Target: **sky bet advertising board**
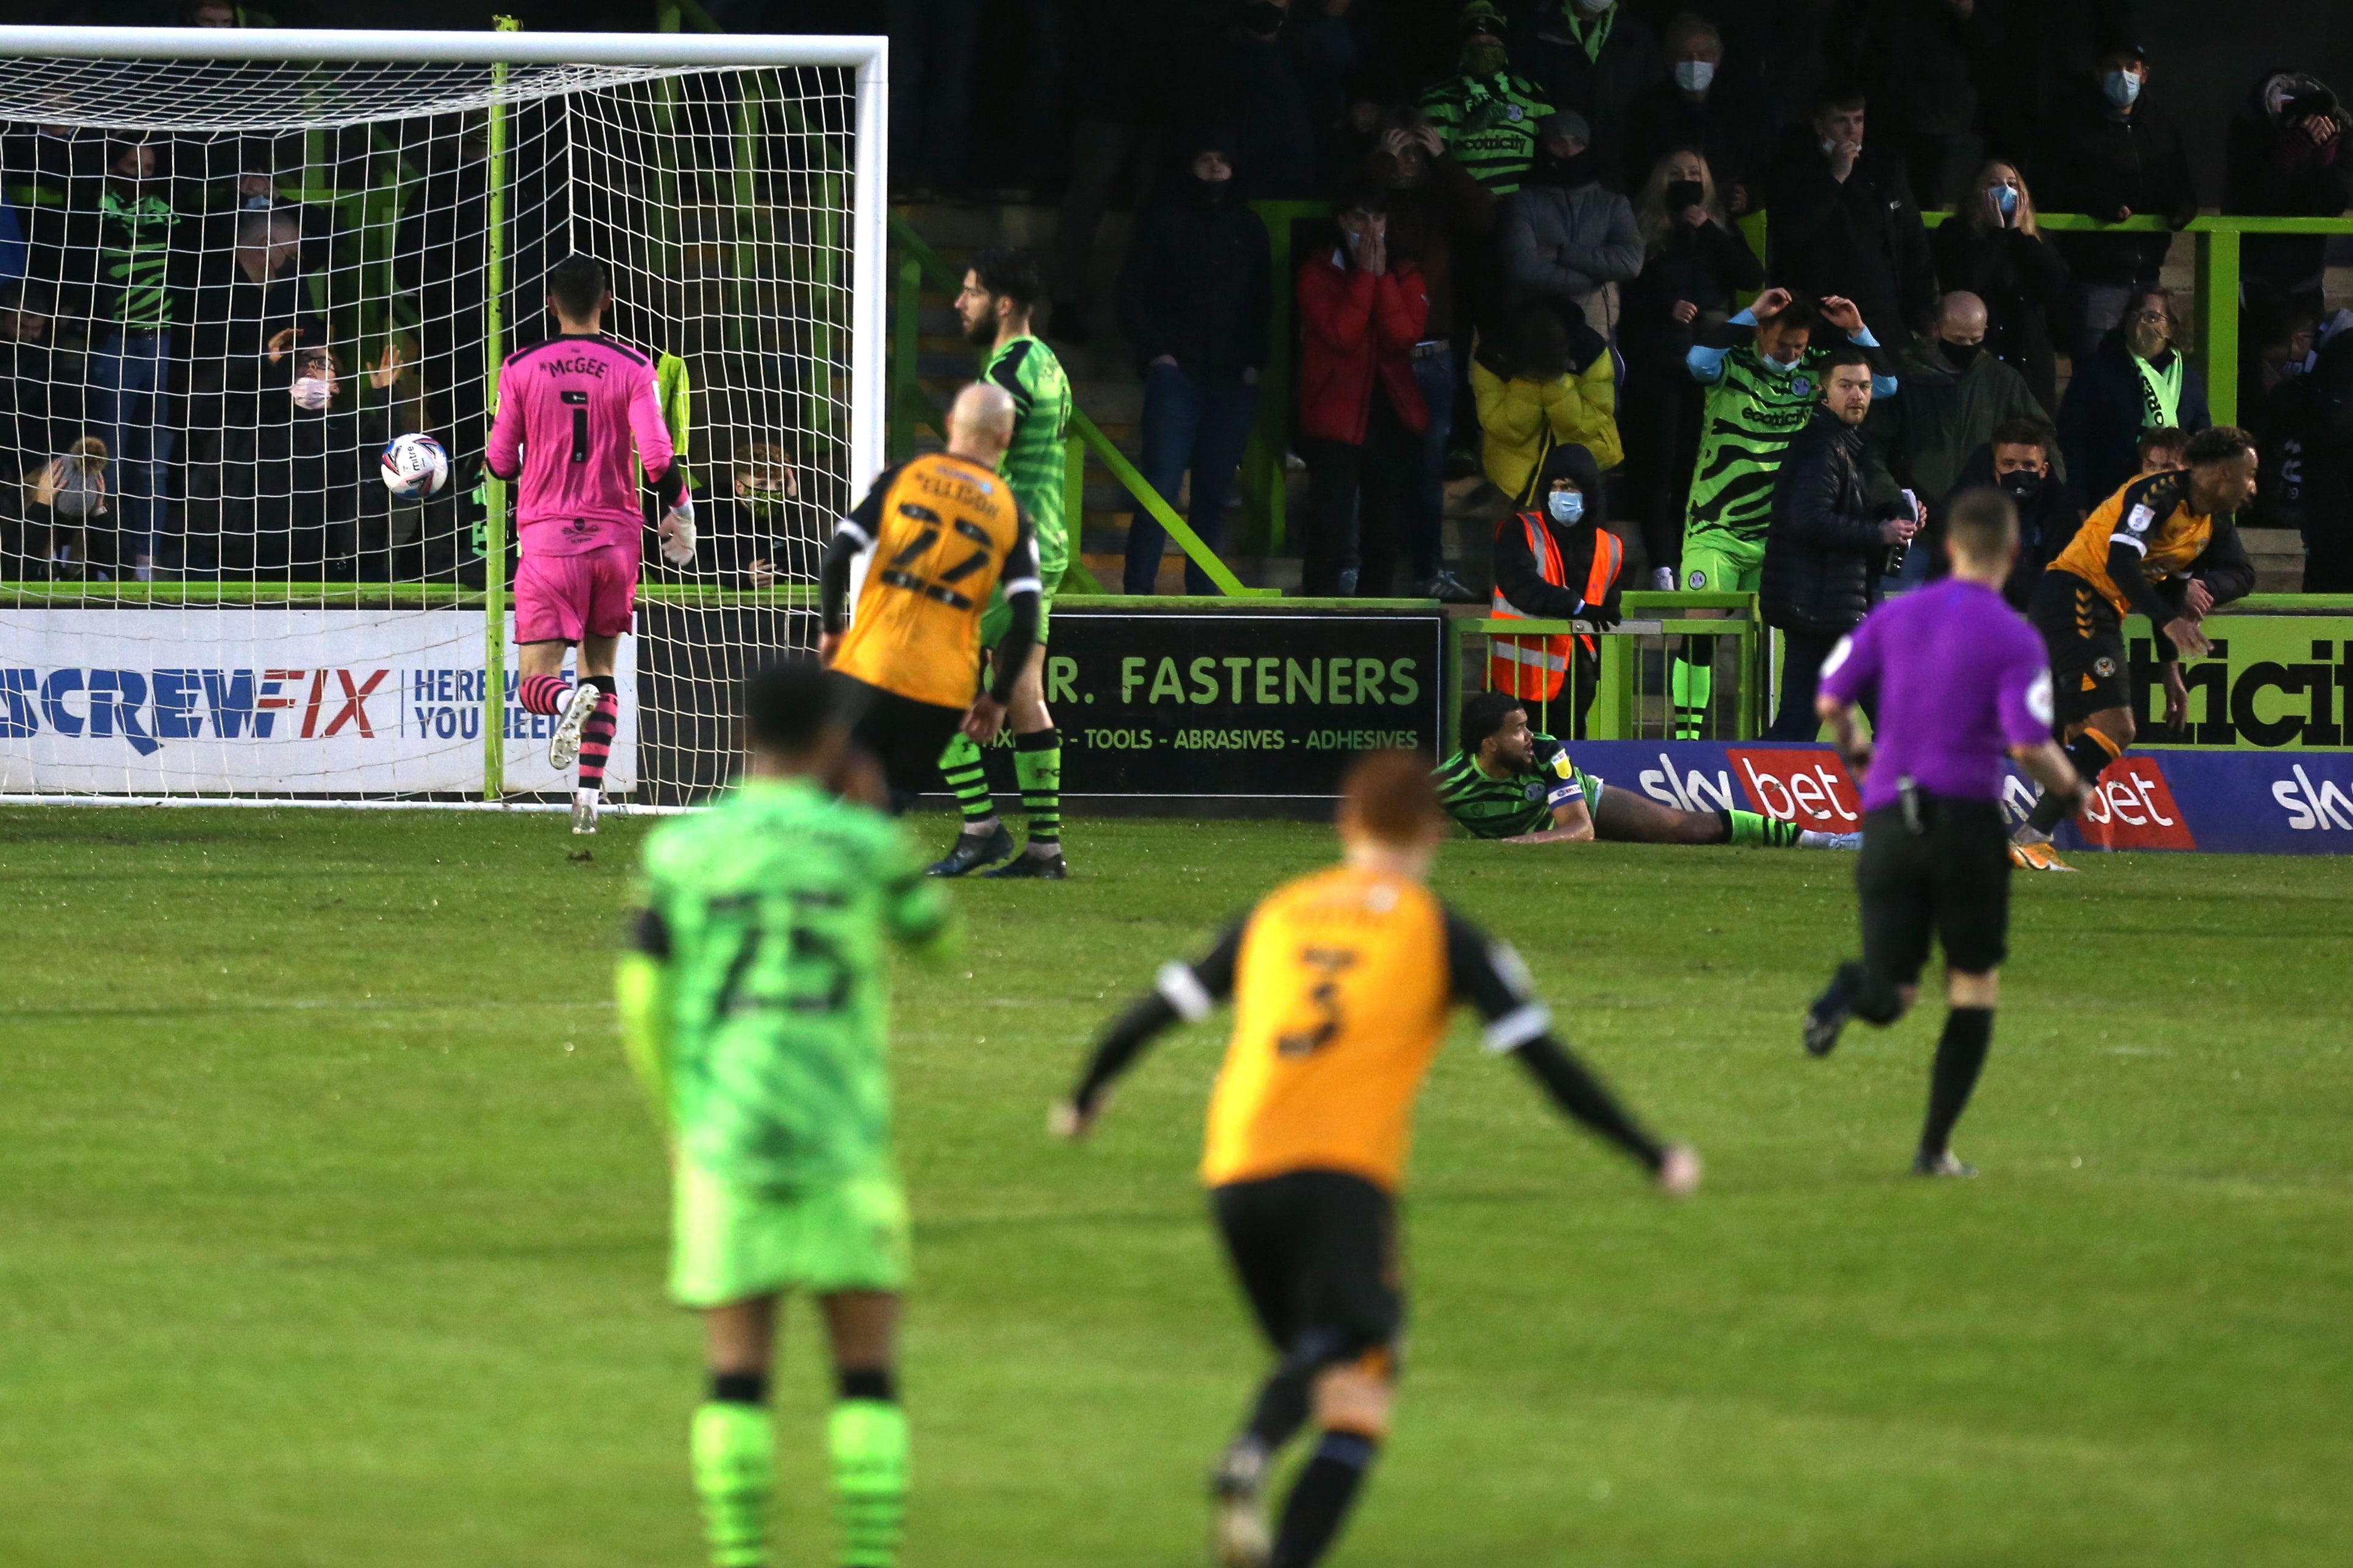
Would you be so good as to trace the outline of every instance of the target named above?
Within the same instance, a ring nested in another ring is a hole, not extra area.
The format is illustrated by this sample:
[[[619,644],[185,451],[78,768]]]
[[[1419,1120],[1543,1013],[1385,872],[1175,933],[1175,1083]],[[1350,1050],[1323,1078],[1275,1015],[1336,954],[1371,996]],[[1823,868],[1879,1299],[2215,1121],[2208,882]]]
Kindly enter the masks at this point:
[[[1063,740],[1062,791],[1066,796],[1307,798],[1334,796],[1345,766],[1360,752],[1395,746],[1433,752],[1440,742],[1446,700],[1440,679],[1444,623],[1441,616],[1144,612],[1056,608],[1044,672],[1046,699]],[[987,751],[993,788],[1017,794],[1009,731]]]
[[[2103,771],[2096,800],[2056,837],[2062,849],[2147,849],[2230,853],[2353,854],[2353,752],[2131,750]],[[1829,745],[1747,742],[1596,741],[1572,744],[1575,762],[1611,788],[1630,788],[1669,805],[1695,810],[1746,809],[1820,831],[1849,832],[1861,827],[1859,791],[1839,755]],[[2038,790],[2016,767],[2009,767],[2002,804],[2011,824],[2024,821]]]
[[[127,795],[480,793],[482,787],[484,622],[480,613],[161,607],[114,611],[0,609],[0,792],[92,791]],[[505,727],[506,789],[528,792],[568,790],[569,780],[545,765],[550,718],[523,711],[516,696],[517,659],[509,620],[504,702],[487,705]],[[607,788],[625,792],[637,783],[634,637],[623,637],[617,659],[622,709]]]

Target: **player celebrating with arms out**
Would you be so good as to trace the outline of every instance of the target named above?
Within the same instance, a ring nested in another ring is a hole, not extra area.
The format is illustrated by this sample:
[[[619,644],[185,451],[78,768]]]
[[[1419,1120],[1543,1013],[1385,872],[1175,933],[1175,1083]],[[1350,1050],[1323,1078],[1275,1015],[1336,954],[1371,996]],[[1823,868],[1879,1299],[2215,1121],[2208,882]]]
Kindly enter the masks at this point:
[[[1948,1010],[1934,1063],[1929,1107],[1912,1169],[1926,1176],[1974,1176],[1948,1145],[1988,1053],[2006,938],[2010,863],[2000,804],[2004,754],[2015,760],[2054,798],[2079,804],[2087,785],[2052,738],[2052,679],[2038,638],[2000,594],[2020,549],[2017,514],[2006,495],[1986,489],[1958,498],[1947,522],[1951,577],[1880,605],[1825,660],[1816,706],[1862,784],[1863,843],[1857,867],[1863,958],[1843,964],[1804,1018],[1804,1046],[1816,1058],[1830,1054],[1849,1014],[1881,1027],[1896,1022],[1913,1005],[1933,932],[1944,948]],[[1857,740],[1855,706],[1876,690],[1876,745]]]
[[[826,1430],[847,1565],[890,1568],[900,1536],[908,1465],[907,1425],[894,1389],[895,1331],[909,1252],[908,1212],[892,1157],[885,944],[928,950],[942,941],[951,912],[893,824],[873,810],[833,797],[825,784],[850,766],[832,681],[803,658],[757,671],[745,685],[749,764],[741,784],[709,811],[666,824],[645,845],[643,909],[617,979],[628,1053],[670,1140],[675,1192],[671,1296],[704,1315],[711,1387],[691,1422],[691,1461],[715,1568],[765,1565],[768,1509],[775,1484],[775,1435],[765,1408],[780,1293],[799,1287],[818,1298],[829,1332],[839,1394]]]
[[[1440,798],[1447,813],[1473,837],[1518,844],[1609,841],[1668,844],[1850,849],[1859,847],[1860,835],[1822,833],[1746,810],[1687,811],[1657,802],[1621,787],[1612,790],[1574,765],[1565,744],[1531,728],[1523,699],[1508,691],[1489,690],[1464,701],[1459,729],[1460,749],[1435,773]]]
[[[1010,620],[1009,606],[993,599],[983,629],[984,645],[1012,683],[1009,719],[1029,838],[1022,854],[985,876],[1062,880],[1068,874],[1060,839],[1060,737],[1044,699],[1043,673],[1052,598],[1067,567],[1069,552],[1065,511],[1065,441],[1073,406],[1069,383],[1052,350],[1032,331],[1032,314],[1043,289],[1035,259],[1017,251],[990,249],[977,255],[955,302],[969,342],[988,351],[980,379],[1011,397],[1016,417],[1002,469],[1034,531],[1039,594],[1035,638],[1024,653],[1003,641]],[[1012,855],[1011,838],[996,814],[976,736],[955,736],[939,758],[939,768],[958,799],[965,821],[956,844],[930,868],[933,875],[959,876]]]
[[[898,810],[934,778],[942,744],[958,732],[985,744],[998,733],[1039,619],[1039,591],[1030,522],[997,471],[1014,426],[1013,404],[1002,389],[976,383],[961,389],[949,411],[946,451],[918,456],[880,475],[859,507],[840,522],[820,566],[821,655],[843,689],[853,742],[880,761]],[[976,697],[984,611],[993,596],[1006,604],[1005,628],[992,689]],[[855,619],[844,629],[849,575],[857,555],[871,551],[875,555],[864,580]]]
[[[1237,1276],[1280,1360],[1212,1478],[1219,1559],[1229,1568],[1307,1568],[1333,1542],[1389,1425],[1403,1306],[1394,1214],[1414,1102],[1459,1002],[1483,1015],[1488,1049],[1514,1056],[1562,1109],[1641,1162],[1672,1196],[1696,1190],[1701,1163],[1689,1149],[1660,1143],[1556,1041],[1518,956],[1446,909],[1424,884],[1447,825],[1423,758],[1394,750],[1360,758],[1345,777],[1338,823],[1345,863],[1277,889],[1198,963],[1164,965],[1154,991],[1112,1025],[1053,1125],[1067,1136],[1083,1136],[1104,1108],[1113,1080],[1170,1024],[1200,1019],[1229,994],[1237,999],[1233,1033],[1210,1102],[1202,1175]],[[1260,1501],[1273,1457],[1313,1415],[1321,1436],[1293,1486],[1271,1544]]]
[[[2211,650],[2200,623],[2207,613],[2252,591],[2255,575],[2232,516],[2254,495],[2257,460],[2253,437],[2234,426],[2214,426],[2189,437],[2182,451],[2187,467],[2138,475],[2096,508],[2034,587],[2029,616],[2046,644],[2055,680],[2057,715],[2070,760],[2085,780],[2094,780],[2133,742],[2137,726],[2122,626],[2124,615],[2136,611],[2149,619],[2163,676],[2167,724],[2179,725],[2186,716],[2189,696],[2178,658],[2183,651],[2200,658]],[[2046,795],[2012,837],[2024,860],[2038,868],[2064,868],[2049,849],[2051,833],[2078,808],[2064,795]]]
[[[508,356],[501,370],[498,409],[484,458],[489,471],[503,480],[521,480],[516,513],[522,554],[514,574],[516,637],[522,657],[518,696],[526,711],[556,716],[548,760],[559,771],[579,762],[571,829],[594,834],[604,773],[619,713],[615,657],[618,639],[630,627],[640,566],[641,514],[635,469],[639,462],[658,490],[664,558],[681,565],[692,558],[692,505],[662,412],[653,359],[602,332],[602,320],[613,299],[605,268],[592,258],[575,253],[549,271],[547,304],[558,320],[559,335]],[[579,647],[577,687],[567,688],[561,673],[565,650]]]

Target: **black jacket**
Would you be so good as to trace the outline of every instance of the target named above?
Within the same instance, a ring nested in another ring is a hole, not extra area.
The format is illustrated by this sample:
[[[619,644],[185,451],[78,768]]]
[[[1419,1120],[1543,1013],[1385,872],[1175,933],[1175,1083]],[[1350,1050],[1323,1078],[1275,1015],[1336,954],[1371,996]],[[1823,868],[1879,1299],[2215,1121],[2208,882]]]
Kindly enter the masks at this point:
[[[2034,583],[2038,582],[2050,563],[2072,540],[2086,515],[2064,482],[2047,470],[2038,485],[2023,499],[2011,495],[2020,518],[2021,554],[2003,589],[2004,597],[2014,607],[2024,611]],[[1957,497],[1974,489],[2002,489],[1994,476],[1992,447],[1981,444],[1968,458],[1942,503],[1947,511]],[[1935,575],[1947,574],[1949,563],[1939,561],[1933,569]]]
[[[1873,504],[1866,499],[1865,449],[1862,432],[1821,408],[1786,449],[1777,476],[1760,584],[1763,616],[1768,626],[1820,635],[1841,635],[1858,624],[1879,595],[1879,580],[1890,549],[1882,537],[1881,523],[1902,511],[1901,502]]]
[[[1606,626],[1619,622],[1622,571],[1613,578],[1600,605],[1585,606],[1582,596],[1599,542],[1599,519],[1603,509],[1603,490],[1599,467],[1588,448],[1571,444],[1556,447],[1548,453],[1539,479],[1535,510],[1562,554],[1567,588],[1545,581],[1517,513],[1507,513],[1498,525],[1492,564],[1496,585],[1512,605],[1530,617],[1568,619],[1580,614]],[[1587,510],[1578,523],[1567,527],[1550,519],[1543,501],[1555,477],[1573,478],[1587,499]]]
[[[1945,222],[1931,235],[1931,246],[1941,289],[1972,292],[1982,298],[1988,310],[1987,350],[2021,374],[2048,416],[2055,416],[2058,406],[2051,310],[2064,299],[2069,279],[2067,265],[2052,242],[2017,229],[1974,228],[1956,219]]]
[[[1718,190],[1729,204],[1732,188],[1745,181],[1752,185],[1751,207],[1762,204],[1762,173],[1772,143],[1770,121],[1748,86],[1720,68],[1708,91],[1694,104],[1670,76],[1636,92],[1627,106],[1622,141],[1617,153],[1620,188],[1630,195],[1641,190],[1657,162],[1671,152],[1688,148],[1703,153]]]
[[[2196,216],[2198,204],[2182,141],[2172,121],[2143,94],[2131,115],[2117,114],[2094,87],[2079,102],[2068,125],[2037,161],[2034,177],[2042,192],[2038,203],[2049,211],[2083,213],[2111,220],[2120,210],[2165,218],[2178,226]],[[2168,233],[2078,233],[2061,236],[2061,249],[2076,279],[2088,284],[2116,286],[2155,279],[2172,240]]]
[[[1847,297],[1859,306],[1872,332],[1883,344],[1901,344],[1933,313],[1936,293],[1935,270],[1925,227],[1900,163],[1873,154],[1869,142],[1845,182],[1835,181],[1812,126],[1793,127],[1773,172],[1768,206],[1767,269],[1772,281],[1804,295]]]
[[[2095,354],[2077,363],[2060,412],[2058,428],[2069,480],[2088,506],[2095,507],[2138,472],[2137,441],[2145,426],[2145,397],[2142,381],[2120,330],[2110,333]],[[2196,368],[2185,367],[2179,408],[2180,426],[2186,433],[2194,433],[2211,425],[2205,387]]]
[[[1647,254],[1641,273],[1624,288],[1619,331],[1630,374],[1655,374],[1687,381],[1683,360],[1702,331],[1728,321],[1741,293],[1757,289],[1764,270],[1739,231],[1712,222],[1696,229],[1679,222],[1672,227],[1665,248]],[[1675,321],[1671,311],[1678,300],[1690,300],[1701,312],[1690,324]]]
[[[2341,108],[2327,111],[2339,129],[2336,138],[2316,149],[2298,122],[2285,120],[2286,112],[2334,97],[2321,81],[2300,73],[2272,71],[2260,79],[2227,128],[2226,182],[2222,209],[2225,214],[2281,216],[2337,216],[2353,204],[2353,155],[2346,153],[2346,133],[2353,121]],[[2244,272],[2285,290],[2317,287],[2325,258],[2326,236],[2248,236],[2241,243]],[[2274,80],[2285,100],[2281,117],[2274,117],[2269,105]]]
[[[1115,297],[1121,328],[1141,364],[1167,353],[1190,375],[1227,382],[1264,363],[1271,304],[1269,244],[1264,226],[1251,208],[1229,195],[1215,207],[1203,208],[1184,190],[1146,213],[1119,273]]]

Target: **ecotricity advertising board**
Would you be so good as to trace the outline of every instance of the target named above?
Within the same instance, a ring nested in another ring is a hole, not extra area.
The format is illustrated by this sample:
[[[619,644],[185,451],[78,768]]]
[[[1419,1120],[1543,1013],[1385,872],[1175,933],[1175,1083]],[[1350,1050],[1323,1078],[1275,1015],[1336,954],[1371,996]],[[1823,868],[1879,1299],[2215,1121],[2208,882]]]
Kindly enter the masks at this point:
[[[518,658],[508,620],[504,702],[484,703],[484,619],[479,612],[193,607],[114,610],[0,608],[0,792],[164,795],[210,793],[311,795],[480,794],[486,707],[501,710],[508,791],[561,792],[571,781],[546,764],[549,717],[524,712],[516,697]],[[636,784],[634,637],[622,637],[617,660],[621,715],[606,781],[608,791],[625,792]]]

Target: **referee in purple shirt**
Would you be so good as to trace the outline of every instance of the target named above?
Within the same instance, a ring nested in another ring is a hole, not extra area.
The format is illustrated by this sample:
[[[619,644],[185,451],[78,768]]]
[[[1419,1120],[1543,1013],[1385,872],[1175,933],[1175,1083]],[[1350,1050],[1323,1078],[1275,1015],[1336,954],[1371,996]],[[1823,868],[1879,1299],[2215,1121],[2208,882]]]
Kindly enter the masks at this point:
[[[2000,803],[2005,753],[2045,789],[2077,798],[2086,787],[2052,735],[2053,694],[2042,639],[2000,592],[2020,551],[2017,514],[2006,495],[1987,489],[1956,500],[1946,527],[1952,576],[1877,607],[1825,659],[1816,707],[1862,785],[1863,840],[1857,868],[1864,956],[1842,964],[1804,1019],[1803,1042],[1814,1057],[1828,1056],[1850,1014],[1882,1027],[1896,1022],[1915,1002],[1933,931],[1945,952],[1948,1013],[1935,1060],[1928,1110],[1913,1170],[1920,1175],[1974,1176],[1948,1143],[1989,1051],[2000,966],[2005,955],[2010,858]],[[1873,741],[1856,736],[1855,706],[1875,692],[1878,720]]]

